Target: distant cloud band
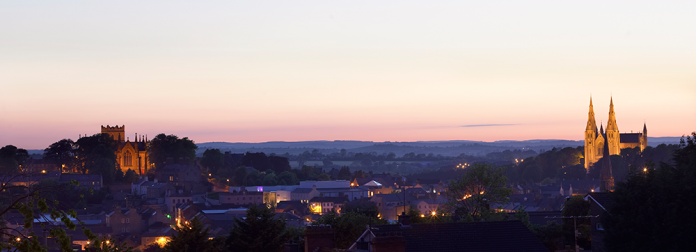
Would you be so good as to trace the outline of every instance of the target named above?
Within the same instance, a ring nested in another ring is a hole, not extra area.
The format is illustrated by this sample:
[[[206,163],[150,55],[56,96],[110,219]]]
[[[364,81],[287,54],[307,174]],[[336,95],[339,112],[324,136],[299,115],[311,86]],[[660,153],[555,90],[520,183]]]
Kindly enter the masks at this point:
[[[475,125],[464,125],[459,127],[486,127],[503,126],[507,126],[520,125],[518,124],[479,124]]]

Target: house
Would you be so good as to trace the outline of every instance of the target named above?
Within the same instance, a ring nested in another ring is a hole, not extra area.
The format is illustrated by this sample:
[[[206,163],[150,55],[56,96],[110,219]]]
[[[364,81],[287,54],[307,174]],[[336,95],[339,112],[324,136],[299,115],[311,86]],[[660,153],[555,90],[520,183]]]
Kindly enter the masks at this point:
[[[293,213],[299,216],[303,216],[309,213],[307,204],[300,201],[282,201],[278,202],[274,212],[279,213],[288,212]]]
[[[339,213],[343,205],[347,200],[345,197],[315,197],[309,200],[309,206],[311,213],[318,214],[322,215],[330,212],[334,212]]]
[[[373,202],[377,205],[379,211],[384,219],[395,220],[397,219],[397,216],[403,212],[407,212],[410,208],[410,206],[416,199],[408,194],[404,200],[404,194],[379,194],[374,196],[369,200]]]
[[[437,223],[410,224],[405,221],[395,225],[380,225],[368,227],[349,249],[353,251],[380,252],[384,251],[405,252],[424,252],[437,251],[441,252],[456,251],[488,251],[492,252],[501,251],[532,251],[549,251],[541,241],[519,220],[508,221]],[[316,238],[311,236],[306,236],[306,243],[312,247]]]
[[[317,189],[316,185],[312,186],[312,188],[297,188],[291,192],[291,197],[293,201],[297,200],[306,203],[308,203],[310,199],[319,196],[319,192]]]
[[[591,218],[591,235],[592,241],[591,246],[592,246],[591,250],[594,252],[601,252],[606,251],[603,240],[604,238],[604,229],[601,223],[601,217],[607,213],[607,209],[613,204],[613,200],[611,198],[611,192],[593,192],[589,193],[585,196],[585,200],[589,201],[590,205],[590,215],[595,216],[599,216],[595,218]]]
[[[126,233],[139,233],[143,231],[142,217],[139,211],[134,208],[127,208],[115,207],[110,213],[106,214],[105,219],[105,223],[107,227],[111,227],[113,230],[113,235],[120,235]]]
[[[252,205],[250,204],[258,205],[264,203],[264,193],[257,191],[249,191],[242,187],[240,191],[235,191],[227,193],[219,193],[220,204],[246,205]]]
[[[201,171],[197,166],[189,164],[165,164],[161,169],[157,169],[156,177],[159,181],[166,182],[170,182],[177,186],[183,185],[185,181],[186,182],[197,182],[201,180]]]

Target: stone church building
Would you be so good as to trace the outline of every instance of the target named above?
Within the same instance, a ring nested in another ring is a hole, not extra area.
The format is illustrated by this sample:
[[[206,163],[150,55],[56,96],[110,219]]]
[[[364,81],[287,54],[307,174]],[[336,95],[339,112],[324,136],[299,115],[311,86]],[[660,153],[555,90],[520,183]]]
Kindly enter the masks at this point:
[[[605,155],[604,148],[608,148],[608,155],[620,155],[621,149],[639,147],[642,152],[647,145],[647,128],[644,123],[643,132],[637,133],[619,133],[619,129],[616,120],[612,98],[610,102],[609,119],[607,125],[606,132],[601,124],[599,129],[597,129],[593,108],[592,99],[590,101],[587,126],[585,132],[585,168],[587,169],[595,163]]]
[[[149,142],[146,136],[139,136],[135,133],[134,141],[130,141],[129,137],[125,137],[125,125],[120,126],[111,126],[107,125],[107,127],[101,126],[101,133],[107,133],[118,143],[115,152],[117,159],[117,166],[125,173],[129,168],[141,174],[145,174],[150,169],[152,165],[149,160],[148,148]]]

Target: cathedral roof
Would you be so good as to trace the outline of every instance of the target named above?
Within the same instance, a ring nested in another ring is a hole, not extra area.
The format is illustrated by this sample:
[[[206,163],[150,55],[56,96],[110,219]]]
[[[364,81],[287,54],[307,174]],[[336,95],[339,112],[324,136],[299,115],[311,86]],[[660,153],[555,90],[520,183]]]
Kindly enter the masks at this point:
[[[620,143],[639,143],[642,136],[642,134],[640,133],[621,133],[620,136]]]

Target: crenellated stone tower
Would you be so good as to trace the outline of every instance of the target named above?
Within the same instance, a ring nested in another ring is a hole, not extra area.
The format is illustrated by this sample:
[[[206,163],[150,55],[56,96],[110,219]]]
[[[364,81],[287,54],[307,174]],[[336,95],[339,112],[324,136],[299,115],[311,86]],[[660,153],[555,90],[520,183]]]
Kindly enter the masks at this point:
[[[132,142],[128,137],[125,137],[125,125],[121,126],[111,126],[107,125],[105,128],[102,124],[101,129],[101,133],[109,134],[117,143],[117,148],[115,152],[117,159],[118,168],[125,172],[130,169],[135,171],[142,175],[146,173],[151,167],[148,150],[149,141],[146,136],[140,135],[140,138],[136,132]]]

